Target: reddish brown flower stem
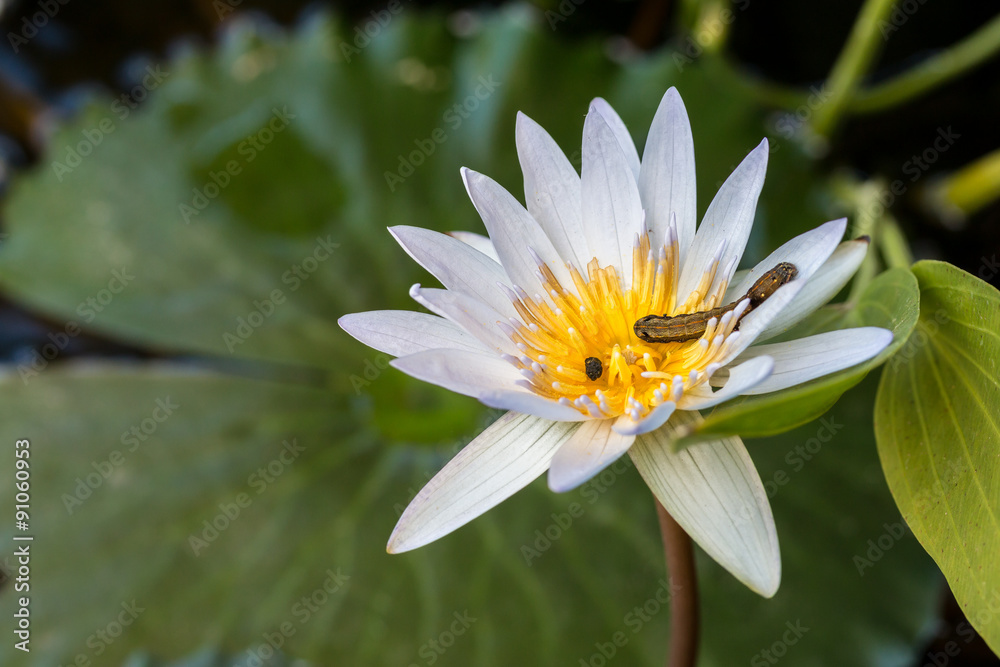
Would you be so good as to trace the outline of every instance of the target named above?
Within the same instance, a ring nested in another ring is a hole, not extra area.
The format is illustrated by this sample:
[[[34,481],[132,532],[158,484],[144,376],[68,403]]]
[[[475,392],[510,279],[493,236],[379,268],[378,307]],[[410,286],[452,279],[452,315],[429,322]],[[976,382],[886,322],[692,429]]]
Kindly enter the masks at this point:
[[[696,663],[699,634],[699,617],[697,583],[692,540],[657,499],[656,503],[670,586],[670,642],[667,667],[694,667]]]

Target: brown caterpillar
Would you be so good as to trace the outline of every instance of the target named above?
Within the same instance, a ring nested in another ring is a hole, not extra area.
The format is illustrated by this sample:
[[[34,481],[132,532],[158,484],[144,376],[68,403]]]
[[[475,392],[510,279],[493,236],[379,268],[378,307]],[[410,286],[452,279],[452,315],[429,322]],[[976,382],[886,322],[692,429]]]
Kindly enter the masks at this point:
[[[721,318],[724,314],[733,310],[744,299],[750,299],[749,307],[740,315],[740,319],[763,302],[782,286],[797,276],[797,269],[792,263],[782,262],[766,273],[754,283],[744,296],[725,306],[705,311],[671,317],[664,315],[648,315],[636,321],[633,327],[636,336],[644,341],[661,343],[690,341],[699,338],[705,333],[709,320],[713,318]]]

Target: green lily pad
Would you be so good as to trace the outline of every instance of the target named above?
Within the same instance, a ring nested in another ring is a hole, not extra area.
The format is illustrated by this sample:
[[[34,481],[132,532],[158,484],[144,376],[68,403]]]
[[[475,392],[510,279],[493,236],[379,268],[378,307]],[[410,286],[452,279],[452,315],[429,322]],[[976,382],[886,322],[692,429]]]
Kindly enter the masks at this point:
[[[824,307],[777,340],[790,340],[831,330],[864,326],[878,326],[893,331],[893,341],[877,356],[863,364],[780,391],[761,395],[740,397],[719,406],[677,444],[681,447],[718,436],[734,434],[746,437],[762,437],[778,434],[814,420],[829,410],[846,391],[860,382],[868,372],[890,358],[903,344],[916,324],[919,300],[916,280],[907,269],[890,269],[873,280],[852,309],[839,304]]]
[[[876,434],[879,454],[890,488],[909,527],[942,570],[967,618],[995,652],[1000,652],[1000,498],[1000,295],[996,288],[944,262],[922,261],[913,266],[921,289],[920,319],[912,336],[884,370],[876,404]]]

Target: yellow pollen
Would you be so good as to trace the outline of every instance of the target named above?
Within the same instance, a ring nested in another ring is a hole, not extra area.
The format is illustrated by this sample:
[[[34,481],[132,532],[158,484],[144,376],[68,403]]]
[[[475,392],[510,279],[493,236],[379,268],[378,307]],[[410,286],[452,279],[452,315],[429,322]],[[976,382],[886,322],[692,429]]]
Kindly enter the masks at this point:
[[[651,314],[672,316],[711,309],[723,300],[731,267],[720,267],[717,258],[705,271],[696,287],[677,307],[678,251],[676,235],[670,233],[667,243],[655,252],[651,249],[648,233],[638,237],[633,252],[633,266],[623,273],[631,279],[631,286],[626,290],[614,266],[601,267],[595,258],[586,266],[586,279],[575,266],[568,265],[573,291],[562,285],[547,265],[538,266],[544,295],[530,296],[521,288],[509,293],[520,320],[509,334],[524,356],[508,359],[526,376],[522,384],[538,394],[571,405],[584,414],[612,418],[624,413],[644,415],[661,403],[677,400],[683,392],[707,381],[727,347],[726,342],[736,325],[732,317],[711,321],[701,339],[681,342],[649,343],[639,340],[632,328],[637,319]],[[601,361],[601,375],[592,381],[585,371],[588,357]]]

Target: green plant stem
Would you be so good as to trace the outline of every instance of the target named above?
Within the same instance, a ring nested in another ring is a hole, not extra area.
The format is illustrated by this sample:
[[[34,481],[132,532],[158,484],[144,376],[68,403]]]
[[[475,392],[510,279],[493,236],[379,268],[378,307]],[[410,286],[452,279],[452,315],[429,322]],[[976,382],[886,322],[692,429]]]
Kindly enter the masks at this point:
[[[696,572],[691,538],[657,499],[656,503],[670,586],[670,645],[666,667],[694,667],[696,663],[699,637],[699,610]]]
[[[917,97],[979,65],[1000,52],[1000,14],[960,42],[887,81],[868,87],[857,87],[857,81],[863,76],[875,54],[873,45],[867,61],[862,60],[860,52],[849,59],[842,55],[825,85],[831,90],[838,86],[828,102],[818,109],[814,121],[814,128],[829,130],[842,113],[848,112],[861,114],[879,112],[896,106]],[[750,73],[741,72],[736,84],[751,92],[756,100],[769,106],[790,110],[807,103],[810,92],[806,90],[756,78]],[[886,0],[886,11],[891,10],[893,2]],[[876,26],[881,18],[869,24]],[[870,31],[869,38],[875,33]]]
[[[1000,51],[1000,14],[975,32],[957,44],[911,68],[902,74],[880,84],[858,92],[850,102],[849,108],[851,112],[870,113],[892,107],[922,94],[936,86],[980,64]]]
[[[882,37],[878,23],[885,21],[896,0],[866,0],[855,22],[848,40],[833,67],[825,85],[829,95],[828,99],[823,105],[818,107],[813,117],[813,130],[821,136],[829,136],[853,97],[860,80],[867,72],[878,51]]]
[[[914,261],[907,242],[895,218],[886,212],[879,222],[877,240],[881,254],[888,268],[910,268]]]
[[[734,73],[733,84],[749,94],[759,103],[768,106],[786,110],[793,110],[807,102],[810,92],[800,88],[768,80],[760,77],[754,73],[745,71],[733,65],[727,60],[721,60],[722,66],[727,68]]]
[[[961,218],[973,214],[1000,197],[1000,149],[997,149],[928,187],[928,198],[931,203],[937,206],[939,215]]]
[[[853,209],[853,220],[852,235],[856,237],[866,235],[870,240],[869,250],[852,280],[851,287],[847,300],[848,304],[855,304],[868,285],[879,274],[880,266],[878,254],[875,250],[879,245],[880,227],[884,211],[878,195],[885,190],[885,185],[879,181],[858,182],[852,179],[837,179],[833,184],[835,192]]]

